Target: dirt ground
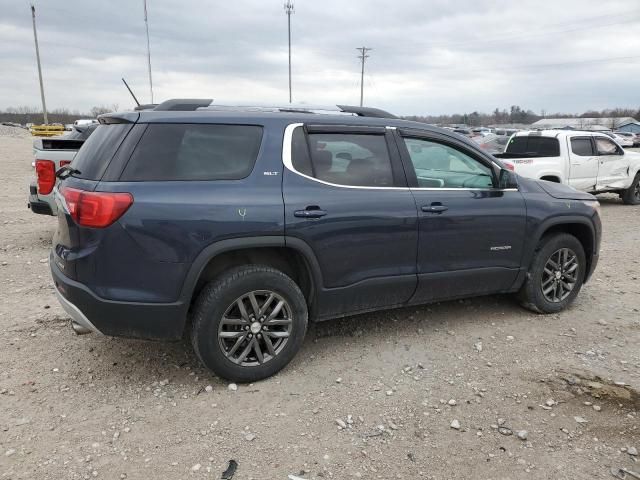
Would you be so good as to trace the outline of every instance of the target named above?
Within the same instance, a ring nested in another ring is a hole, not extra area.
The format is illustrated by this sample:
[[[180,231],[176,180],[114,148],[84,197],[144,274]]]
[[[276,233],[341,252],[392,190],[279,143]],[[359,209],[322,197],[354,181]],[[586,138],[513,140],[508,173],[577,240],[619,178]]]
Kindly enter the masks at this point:
[[[94,334],[76,337],[54,295],[47,259],[56,219],[33,214],[25,207],[32,160],[30,137],[0,136],[0,479],[173,479],[220,478],[232,458],[238,463],[235,479],[287,479],[290,474],[305,479],[522,479],[579,479],[612,478],[611,467],[640,472],[637,453],[640,448],[640,267],[640,207],[625,206],[614,196],[601,197],[604,234],[599,267],[570,310],[557,315],[539,316],[522,309],[508,296],[496,296],[393,311],[327,322],[311,328],[304,347],[289,367],[271,379],[233,389],[201,368],[189,346],[117,339]]]

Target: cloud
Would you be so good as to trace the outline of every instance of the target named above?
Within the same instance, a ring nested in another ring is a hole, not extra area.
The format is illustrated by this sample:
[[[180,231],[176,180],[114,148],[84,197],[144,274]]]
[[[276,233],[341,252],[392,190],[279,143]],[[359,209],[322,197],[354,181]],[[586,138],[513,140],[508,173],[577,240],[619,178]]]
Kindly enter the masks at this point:
[[[605,4],[596,0],[533,1],[446,0],[406,0],[395,2],[376,0],[298,0],[292,20],[294,101],[317,104],[358,103],[360,68],[356,47],[364,45],[373,48],[365,66],[365,102],[401,114],[432,114],[491,110],[516,104],[536,110],[575,112],[619,106],[638,107],[637,79],[640,73],[640,38],[637,34],[640,12],[631,10],[630,2],[611,0]],[[226,3],[210,0],[148,0],[155,101],[176,97],[212,97],[219,100],[284,104],[288,99],[286,18],[280,0],[241,0]],[[133,102],[119,79],[124,76],[143,103],[149,99],[142,2],[129,0],[48,2],[36,1],[38,29],[48,108],[64,107],[86,111],[96,104],[131,106]],[[40,104],[28,1],[0,0],[0,107]]]

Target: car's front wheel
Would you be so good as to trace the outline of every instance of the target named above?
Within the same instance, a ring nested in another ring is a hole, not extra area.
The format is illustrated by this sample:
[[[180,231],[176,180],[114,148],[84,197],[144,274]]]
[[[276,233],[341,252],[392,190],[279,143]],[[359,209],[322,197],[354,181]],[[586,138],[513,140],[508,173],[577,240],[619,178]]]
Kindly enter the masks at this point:
[[[306,331],[308,317],[306,301],[298,285],[281,271],[265,266],[249,265],[230,270],[205,286],[198,297],[195,307],[191,335],[193,348],[203,364],[217,375],[228,380],[243,382],[257,381],[275,374],[290,362],[302,345]]]
[[[630,205],[636,205],[640,204],[640,172],[638,172],[635,177],[631,186],[620,194],[623,203]]]
[[[582,286],[586,270],[586,259],[583,247],[579,240],[570,234],[558,233],[543,237],[536,250],[524,284],[518,294],[520,300],[523,306],[538,313],[553,313],[561,311],[571,303],[578,294]]]

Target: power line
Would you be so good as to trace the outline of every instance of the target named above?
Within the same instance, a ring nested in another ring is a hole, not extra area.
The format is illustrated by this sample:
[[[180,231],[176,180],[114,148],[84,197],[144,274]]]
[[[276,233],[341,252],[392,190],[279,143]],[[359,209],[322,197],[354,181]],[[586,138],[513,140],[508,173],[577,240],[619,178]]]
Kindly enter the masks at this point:
[[[367,59],[370,56],[365,54],[373,49],[363,46],[355,49],[361,52],[358,57],[361,61],[361,66],[360,99],[360,106],[363,107],[363,101],[364,79],[364,69],[366,57]]]
[[[288,71],[289,93],[289,103],[292,103],[292,79],[291,56],[291,15],[295,12],[294,5],[292,0],[286,0],[284,6],[285,12],[287,16],[288,30]]]
[[[516,70],[539,69],[570,66],[589,64],[617,62],[631,60],[640,58],[640,54],[634,56],[612,57],[596,59],[589,59],[566,62],[539,64],[508,66],[509,67],[502,65],[502,68],[510,72]],[[448,71],[457,70],[461,65],[457,65],[455,66],[428,66],[429,70]],[[465,66],[465,72],[484,72],[488,70],[496,72],[497,70],[493,67],[489,67],[486,69],[467,69]]]
[[[605,23],[601,23],[596,25],[592,25],[552,31],[541,31],[537,32],[521,33],[508,36],[496,37],[492,38],[471,40],[466,42],[443,44],[432,43],[430,46],[435,47],[457,47],[469,45],[492,43],[519,40],[551,35],[559,35],[586,30],[590,30],[628,23],[633,23],[638,22],[638,18],[627,18],[627,19],[615,22]]]

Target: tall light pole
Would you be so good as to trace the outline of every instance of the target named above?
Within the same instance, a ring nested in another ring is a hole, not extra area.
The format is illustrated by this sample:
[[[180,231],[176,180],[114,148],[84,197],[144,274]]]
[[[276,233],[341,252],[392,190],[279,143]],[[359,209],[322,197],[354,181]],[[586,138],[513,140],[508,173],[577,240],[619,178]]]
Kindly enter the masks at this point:
[[[289,93],[289,103],[292,103],[292,81],[291,58],[291,15],[295,12],[294,7],[293,0],[286,0],[284,6],[285,12],[287,16],[288,28],[288,71]]]
[[[146,33],[147,52],[148,68],[148,72],[150,88],[151,103],[153,104],[154,100],[153,95],[153,85],[152,81],[151,60],[150,50],[149,29],[148,24],[147,5],[147,1],[143,0],[144,6],[144,17]]]
[[[364,75],[364,70],[365,62],[366,58],[369,58],[369,55],[366,55],[367,52],[372,50],[372,48],[368,48],[363,46],[355,49],[361,52],[358,56],[361,60],[361,77],[360,100],[360,106],[363,107],[363,95]]]
[[[35,44],[36,55],[39,79],[41,98],[43,110],[44,124],[48,124],[48,118],[44,92],[43,81],[40,59],[36,27],[36,23],[35,8],[33,4],[31,4],[31,8],[33,28]]]

